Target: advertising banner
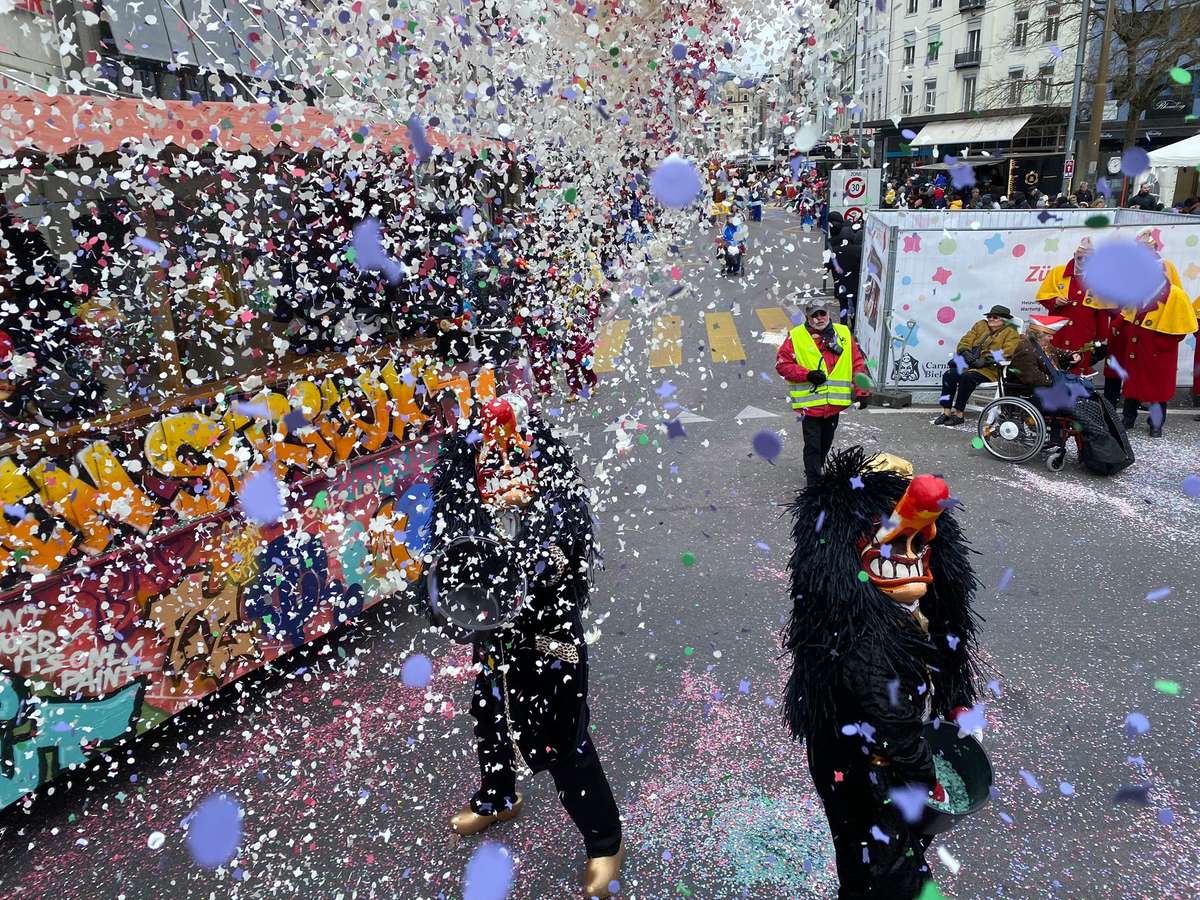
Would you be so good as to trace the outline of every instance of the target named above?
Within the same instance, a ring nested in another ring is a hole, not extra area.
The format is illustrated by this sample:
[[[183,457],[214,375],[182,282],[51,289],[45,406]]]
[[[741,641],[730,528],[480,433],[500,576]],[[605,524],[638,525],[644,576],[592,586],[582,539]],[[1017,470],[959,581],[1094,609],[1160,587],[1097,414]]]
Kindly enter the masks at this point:
[[[1041,283],[1053,267],[1067,263],[1081,238],[1088,235],[1097,246],[1118,236],[1131,240],[1143,227],[1152,227],[1163,246],[1162,257],[1174,263],[1190,298],[1200,294],[1200,223],[1192,224],[1181,217],[1161,216],[1161,223],[1148,225],[1138,221],[1100,229],[1054,221],[1058,213],[1049,215],[1047,223],[1023,227],[995,227],[988,212],[957,212],[963,227],[920,230],[898,227],[894,235],[894,269],[883,285],[887,314],[887,371],[880,374],[887,385],[919,389],[937,387],[961,336],[994,304],[1007,305],[1020,320],[1045,310],[1033,300]],[[1195,335],[1184,338],[1179,351],[1177,385],[1191,385]],[[867,250],[863,310],[864,328],[871,328],[871,250]]]

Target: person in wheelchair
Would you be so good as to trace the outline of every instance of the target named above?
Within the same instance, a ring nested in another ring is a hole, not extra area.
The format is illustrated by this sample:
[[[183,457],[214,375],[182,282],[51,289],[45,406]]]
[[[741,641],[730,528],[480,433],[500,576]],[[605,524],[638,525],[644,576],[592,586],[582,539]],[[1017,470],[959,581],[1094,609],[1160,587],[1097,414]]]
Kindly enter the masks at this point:
[[[1006,388],[1012,393],[1028,395],[1046,418],[1049,431],[1048,449],[1064,448],[1063,416],[1069,417],[1079,392],[1088,392],[1087,382],[1080,378],[1065,375],[1082,360],[1082,354],[1077,351],[1053,346],[1052,342],[1056,334],[1071,321],[1065,316],[1034,315],[1030,317],[1025,335],[1021,337],[1006,374]]]

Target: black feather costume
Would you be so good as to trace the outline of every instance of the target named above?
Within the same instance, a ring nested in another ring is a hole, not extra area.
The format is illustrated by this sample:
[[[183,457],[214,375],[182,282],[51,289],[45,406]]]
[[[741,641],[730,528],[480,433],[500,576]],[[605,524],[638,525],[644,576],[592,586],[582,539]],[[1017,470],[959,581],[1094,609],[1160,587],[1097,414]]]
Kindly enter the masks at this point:
[[[936,519],[936,535],[929,545],[927,563],[932,579],[918,606],[928,626],[866,577],[860,552],[905,493],[910,480],[898,473],[872,470],[872,458],[860,447],[851,447],[831,456],[820,481],[800,492],[789,510],[793,517],[793,551],[789,564],[793,612],[784,632],[784,648],[791,653],[792,669],[785,693],[784,714],[794,738],[805,739],[814,783],[824,803],[833,834],[843,897],[915,897],[929,874],[923,860],[924,842],[911,832],[888,799],[890,789],[906,785],[935,785],[932,756],[921,734],[923,719],[976,703],[978,668],[975,660],[978,620],[970,605],[978,583],[970,564],[970,549],[950,509]]]
[[[478,667],[472,702],[482,785],[468,804],[475,814],[488,817],[520,804],[516,789],[518,758],[534,772],[549,770],[569,815],[583,834],[589,858],[615,855],[622,839],[618,810],[588,731],[588,654],[580,612],[587,606],[595,549],[592,520],[586,490],[568,449],[542,420],[533,415],[528,424],[529,451],[537,470],[537,489],[530,503],[520,510],[518,532],[507,537],[527,580],[527,598],[514,622],[495,631],[454,635],[474,644],[474,662]],[[468,428],[443,437],[433,481],[434,523],[431,556],[437,557],[448,542],[463,535],[494,537],[501,531],[491,508],[484,502],[477,485],[478,432]]]

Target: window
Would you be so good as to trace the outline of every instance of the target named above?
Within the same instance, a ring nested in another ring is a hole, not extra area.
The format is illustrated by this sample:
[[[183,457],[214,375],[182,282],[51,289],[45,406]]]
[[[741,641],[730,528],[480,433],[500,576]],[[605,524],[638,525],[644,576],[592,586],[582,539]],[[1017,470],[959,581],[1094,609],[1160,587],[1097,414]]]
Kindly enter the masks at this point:
[[[1054,63],[1049,63],[1039,67],[1038,78],[1038,101],[1044,103],[1048,103],[1052,101],[1054,90]]]
[[[903,48],[903,65],[906,67],[912,67],[915,62],[915,46],[910,45]]]
[[[919,0],[908,0],[907,5],[907,15],[913,15],[918,12]]]
[[[910,83],[901,86],[901,116],[907,116],[912,114],[913,102],[913,85]]]
[[[969,112],[974,111],[976,100],[976,85],[977,79],[975,75],[963,77],[962,112]]]
[[[1023,90],[1024,68],[1010,68],[1008,72],[1008,104],[1011,106],[1018,106],[1022,104],[1023,100]]]
[[[967,50],[971,52],[978,52],[981,46],[980,39],[980,28],[977,26],[968,31],[968,43]]]
[[[1023,48],[1027,46],[1029,34],[1029,21],[1030,15],[1028,10],[1015,12],[1013,39],[1013,44],[1014,48]]]
[[[1061,11],[1058,5],[1047,6],[1044,30],[1044,42],[1053,42],[1058,39]]]
[[[940,9],[942,5],[942,0],[930,0],[929,6],[930,10]]]
[[[936,108],[937,84],[937,80],[927,80],[924,85],[925,93],[924,112],[929,113],[934,113]]]
[[[941,43],[940,26],[930,26],[929,30],[927,56],[926,61],[929,63],[936,62],[939,57]]]

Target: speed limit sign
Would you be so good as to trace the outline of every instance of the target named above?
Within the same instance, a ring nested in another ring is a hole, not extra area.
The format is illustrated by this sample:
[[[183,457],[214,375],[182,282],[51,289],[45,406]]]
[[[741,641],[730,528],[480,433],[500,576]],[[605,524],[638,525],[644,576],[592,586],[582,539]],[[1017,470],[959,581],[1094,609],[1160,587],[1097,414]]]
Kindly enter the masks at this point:
[[[865,179],[857,174],[848,178],[845,183],[844,190],[844,194],[848,200],[858,200],[864,196],[867,190],[867,184]]]

